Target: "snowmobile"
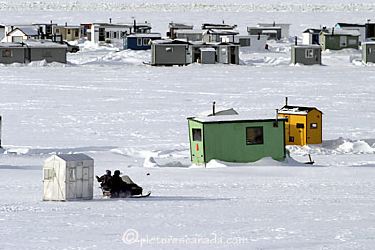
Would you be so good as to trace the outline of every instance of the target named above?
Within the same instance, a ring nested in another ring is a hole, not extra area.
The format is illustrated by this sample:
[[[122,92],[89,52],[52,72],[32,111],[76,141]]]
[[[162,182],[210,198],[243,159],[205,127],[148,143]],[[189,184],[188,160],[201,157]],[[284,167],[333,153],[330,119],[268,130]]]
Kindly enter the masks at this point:
[[[151,194],[150,190],[147,194],[143,194],[143,188],[134,183],[129,176],[125,175],[120,177],[126,185],[118,192],[111,192],[111,190],[106,190],[101,187],[103,195],[103,197],[110,198],[143,198],[147,197],[151,195]]]

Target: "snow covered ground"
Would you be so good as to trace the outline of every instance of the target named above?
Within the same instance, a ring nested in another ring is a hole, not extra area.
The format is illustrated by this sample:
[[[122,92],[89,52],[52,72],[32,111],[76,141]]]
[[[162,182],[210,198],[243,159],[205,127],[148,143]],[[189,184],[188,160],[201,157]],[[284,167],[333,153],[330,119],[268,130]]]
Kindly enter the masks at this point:
[[[371,249],[375,244],[375,183],[375,110],[374,66],[366,66],[359,62],[360,53],[356,51],[338,52],[324,52],[322,66],[289,66],[290,51],[287,43],[271,44],[271,53],[251,53],[241,50],[241,65],[192,65],[185,67],[152,67],[142,64],[150,60],[149,52],[118,51],[112,48],[98,48],[89,44],[82,45],[82,51],[68,56],[69,65],[36,63],[25,65],[0,66],[0,113],[3,118],[3,136],[4,150],[0,156],[0,249],[313,249]],[[285,95],[289,97],[290,103],[317,106],[324,112],[324,143],[318,146],[300,147],[289,147],[292,157],[299,162],[307,161],[307,154],[311,154],[316,163],[313,167],[299,164],[292,160],[282,164],[268,159],[244,166],[229,166],[219,162],[212,162],[209,168],[191,168],[188,145],[187,117],[209,110],[213,101],[224,107],[233,107],[242,114],[267,116],[283,105]],[[209,21],[236,23],[244,30],[246,26],[262,21],[278,20],[292,23],[291,34],[298,34],[307,26],[331,25],[338,21],[362,22],[373,15],[363,9],[353,10],[350,4],[343,5],[338,1],[330,1],[326,6],[329,12],[292,10],[277,13],[274,9],[252,11],[224,12],[218,7],[208,15],[195,5],[190,9],[173,12],[160,9],[145,9],[134,13],[130,11],[88,10],[74,9],[70,12],[62,3],[50,2],[61,9],[54,11],[43,11],[29,3],[21,9],[10,9],[23,1],[0,3],[1,22],[6,22],[10,16],[17,22],[40,21],[81,22],[100,19],[104,22],[110,16],[117,20],[131,21],[131,17],[148,20],[154,24],[155,30],[164,33],[170,20],[184,21],[196,24]],[[99,189],[95,189],[95,200],[87,202],[42,202],[42,163],[51,153],[86,153],[95,159],[96,174],[100,175],[107,169],[119,169],[130,176],[146,190],[152,190],[152,196],[146,199],[101,200]],[[307,1],[292,1],[291,4],[303,4]],[[131,241],[137,236],[140,242]],[[356,2],[369,5],[368,1]]]

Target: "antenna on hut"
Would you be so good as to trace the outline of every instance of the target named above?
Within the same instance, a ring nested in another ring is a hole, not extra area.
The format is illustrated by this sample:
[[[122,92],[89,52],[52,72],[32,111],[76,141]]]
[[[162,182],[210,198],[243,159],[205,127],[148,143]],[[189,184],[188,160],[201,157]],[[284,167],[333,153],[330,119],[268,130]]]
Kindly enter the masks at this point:
[[[295,46],[299,45],[298,44],[298,39],[296,35],[295,37]]]
[[[112,21],[112,18],[109,18],[109,22],[111,25]]]
[[[214,100],[212,107],[212,115],[215,116],[215,107],[216,103]]]
[[[278,127],[278,111],[280,110],[276,109],[276,116],[274,124],[274,127]]]
[[[288,106],[288,97],[285,97],[285,106]]]

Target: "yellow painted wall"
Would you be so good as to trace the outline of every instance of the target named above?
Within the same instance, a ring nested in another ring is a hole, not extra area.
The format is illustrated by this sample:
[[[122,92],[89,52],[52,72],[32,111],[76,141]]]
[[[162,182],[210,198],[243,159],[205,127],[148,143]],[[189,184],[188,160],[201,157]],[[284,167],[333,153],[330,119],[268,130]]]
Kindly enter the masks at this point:
[[[289,119],[285,124],[285,141],[286,145],[298,145],[302,146],[308,144],[322,144],[322,113],[316,109],[310,111],[307,115],[295,114],[279,114],[279,117],[284,117]],[[312,123],[317,123],[317,128],[311,128]],[[290,137],[294,137],[294,141],[290,141]],[[297,128],[298,124],[304,128]]]
[[[288,120],[285,124],[285,141],[286,145],[306,145],[306,116],[302,115],[281,114],[279,114],[279,117],[284,117],[288,118]],[[303,124],[303,128],[297,128],[297,124]],[[290,137],[294,137],[294,142],[290,140]]]
[[[313,109],[315,110],[310,111],[307,116],[307,144],[321,144],[322,142],[322,114],[320,111]],[[317,128],[312,128],[311,124],[313,123],[315,123],[317,124]]]

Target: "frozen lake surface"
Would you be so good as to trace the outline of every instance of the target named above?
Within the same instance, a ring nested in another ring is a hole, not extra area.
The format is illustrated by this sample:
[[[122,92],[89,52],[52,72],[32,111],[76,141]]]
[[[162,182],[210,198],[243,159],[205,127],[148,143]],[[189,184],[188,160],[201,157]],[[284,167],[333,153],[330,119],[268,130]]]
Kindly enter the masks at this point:
[[[241,49],[241,65],[192,65],[185,67],[151,67],[142,63],[150,60],[149,52],[118,51],[110,48],[97,48],[88,44],[82,45],[82,51],[68,56],[69,65],[35,63],[28,65],[0,66],[0,113],[3,118],[2,139],[4,150],[0,155],[0,249],[145,249],[372,249],[375,243],[375,183],[375,109],[375,67],[362,65],[359,51],[323,52],[323,66],[291,66],[289,44],[285,43],[270,43],[271,53],[251,53]],[[316,106],[323,111],[324,143],[318,146],[302,147],[289,147],[292,157],[303,163],[311,153],[316,163],[313,167],[300,164],[283,164],[266,159],[258,163],[240,167],[204,168],[191,168],[188,144],[187,118],[210,109],[213,101],[223,107],[232,107],[240,113],[258,117],[273,115],[275,109],[283,106],[285,96],[289,96],[290,104]],[[333,24],[340,21],[363,22],[372,15],[362,7],[352,11],[349,3],[341,7],[340,1],[331,1],[326,5],[328,13],[321,9],[317,12],[294,10],[278,12],[274,9],[250,11],[222,10],[220,6],[208,14],[195,5],[189,9],[177,4],[178,11],[174,12],[145,7],[137,12],[100,10],[83,11],[79,8],[69,11],[63,3],[52,1],[50,10],[40,10],[40,3],[6,2],[0,6],[2,22],[6,23],[11,16],[15,22],[48,22],[52,19],[58,22],[78,23],[93,20],[105,21],[109,17],[131,23],[131,16],[154,23],[155,31],[165,33],[169,20],[188,22],[196,25],[209,21],[235,23],[245,32],[246,25],[275,20],[292,23],[291,35],[300,34],[305,27]],[[95,159],[95,174],[100,175],[107,169],[119,169],[130,176],[146,190],[152,190],[152,196],[146,199],[106,200],[101,198],[99,189],[95,189],[95,200],[87,202],[42,202],[42,162],[53,153],[72,153],[84,152]],[[239,0],[229,7],[249,3]],[[139,242],[132,243],[131,238],[138,235]],[[8,7],[23,4],[22,9]],[[307,2],[295,1],[290,6]],[[368,1],[356,2],[371,5]],[[169,1],[157,1],[169,5]],[[89,1],[78,1],[80,5]]]

